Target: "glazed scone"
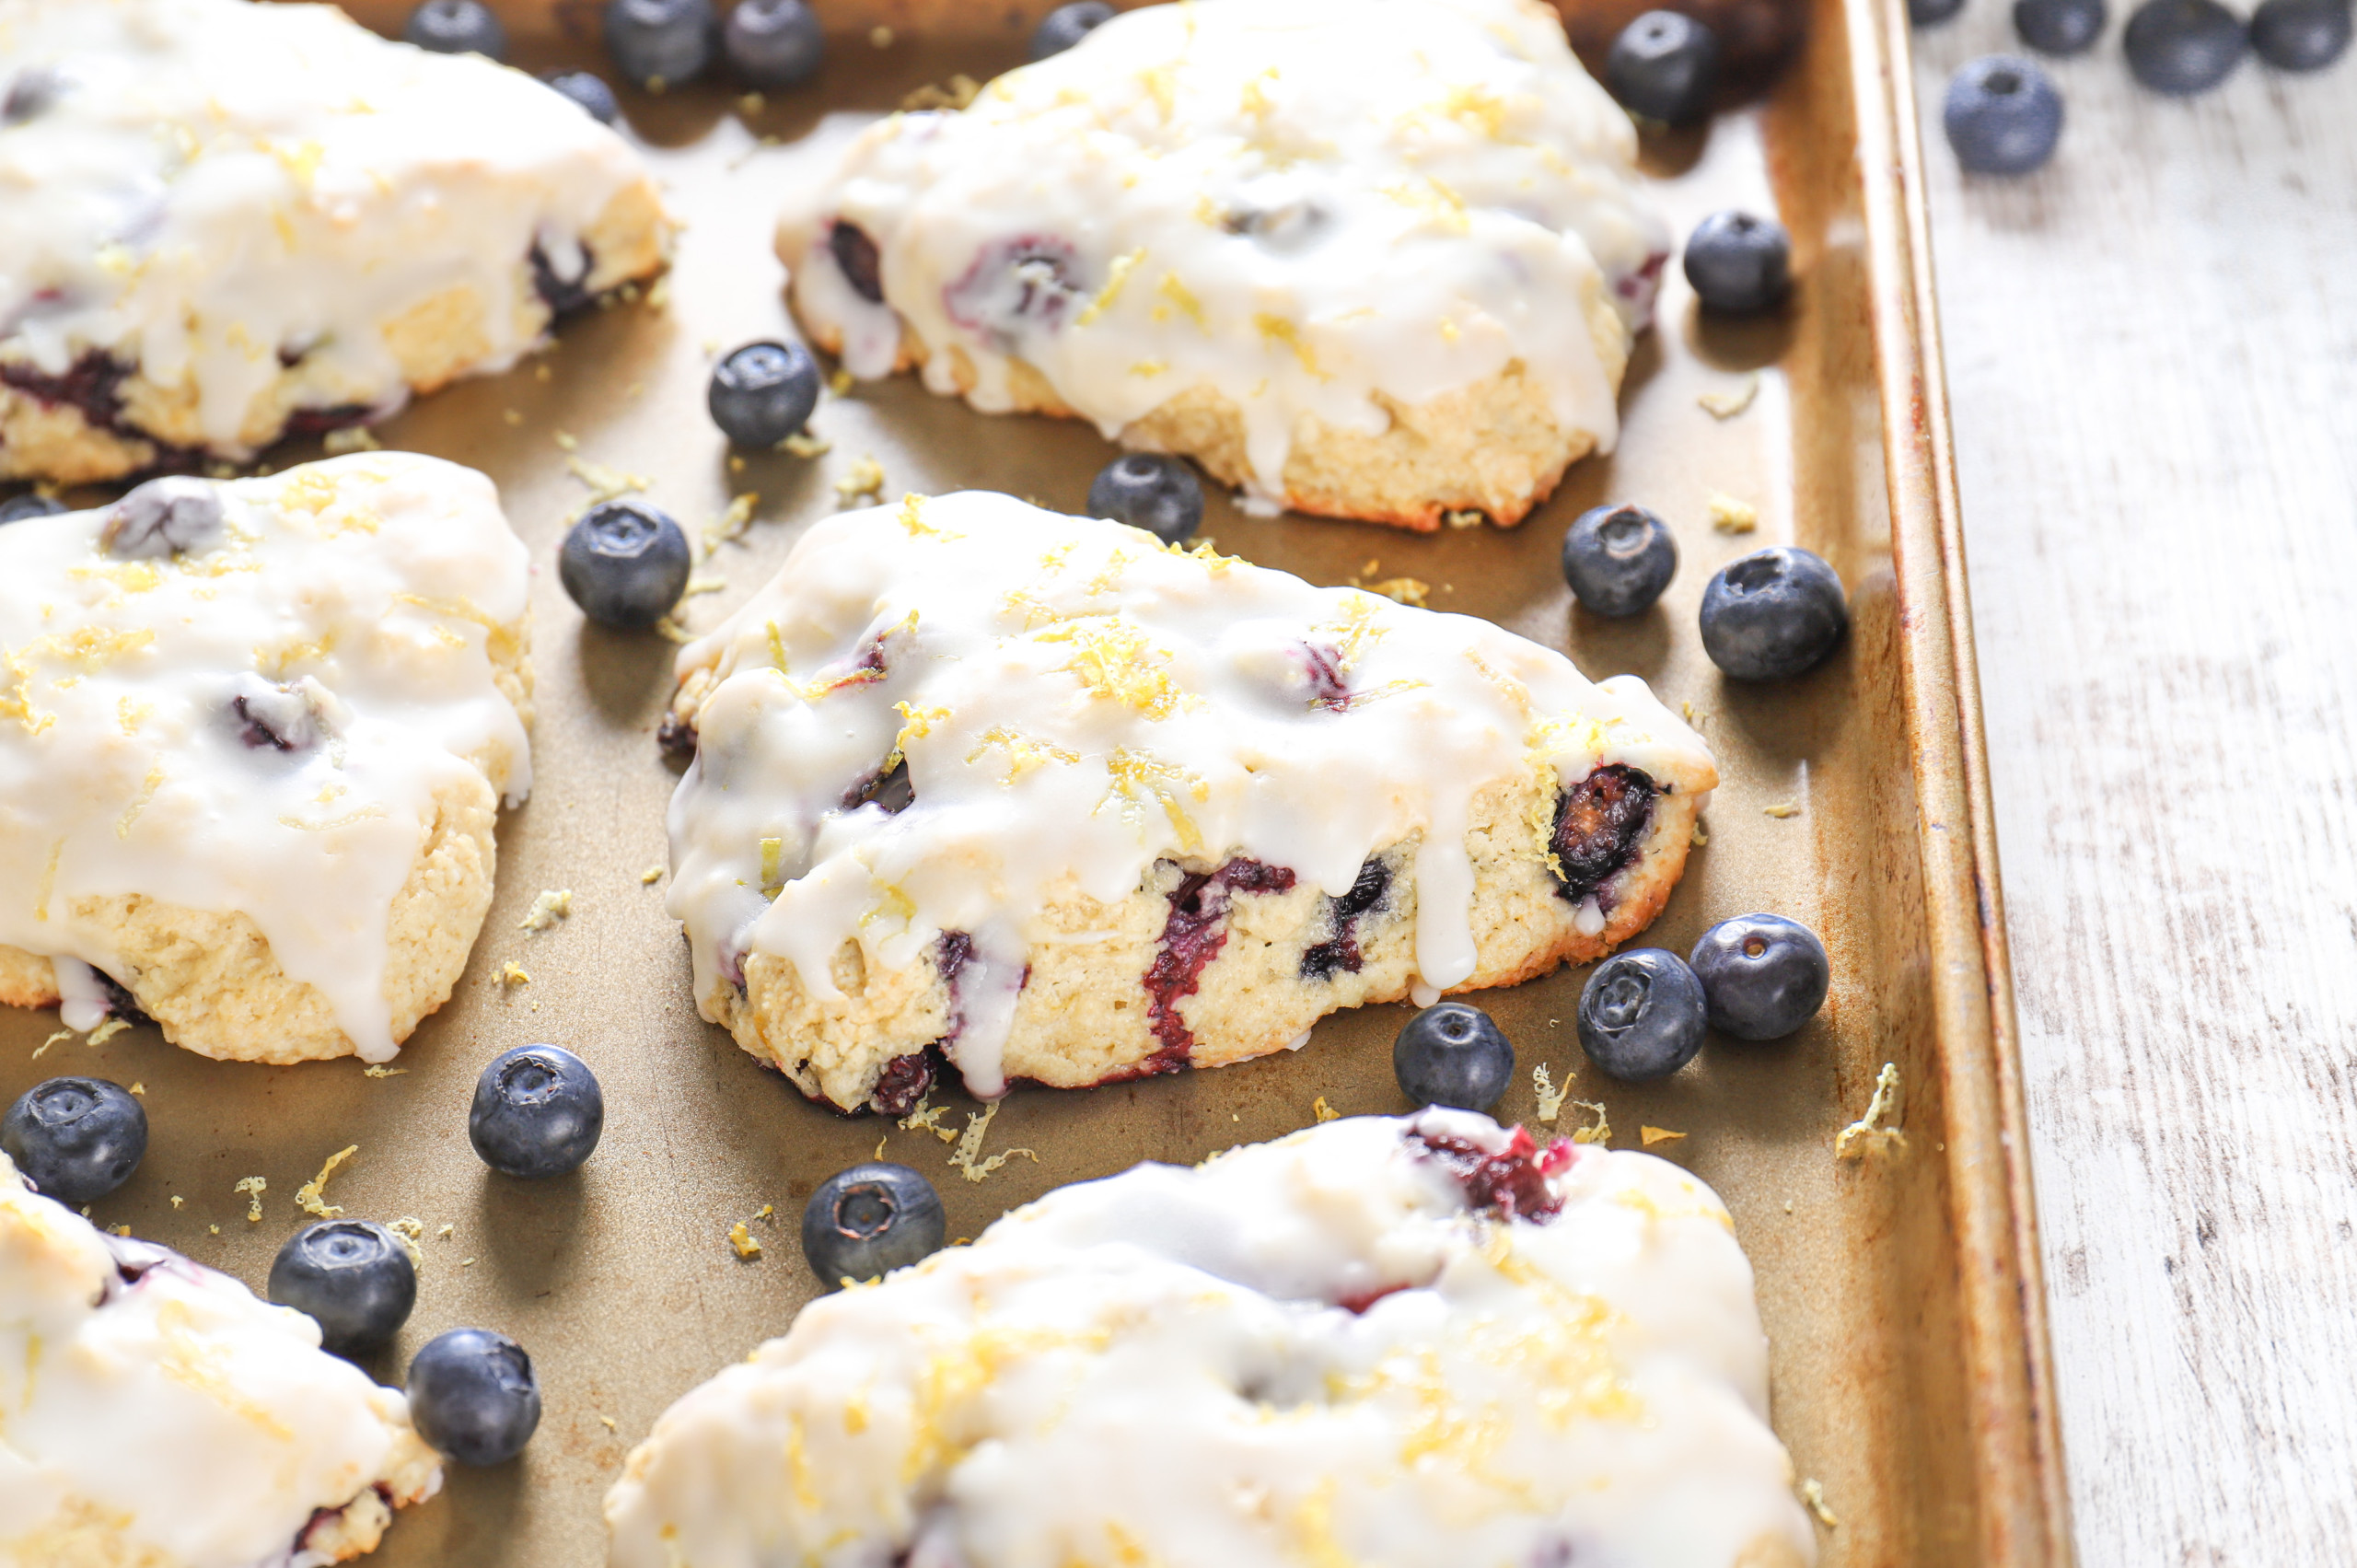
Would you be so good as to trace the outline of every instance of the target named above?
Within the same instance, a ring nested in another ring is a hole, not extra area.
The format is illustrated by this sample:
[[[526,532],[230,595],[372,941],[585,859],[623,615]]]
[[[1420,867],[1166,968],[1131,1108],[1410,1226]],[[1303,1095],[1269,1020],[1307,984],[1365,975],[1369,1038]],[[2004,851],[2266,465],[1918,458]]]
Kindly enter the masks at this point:
[[[185,477],[150,481],[111,508],[18,521],[0,532],[0,1002],[38,1007],[63,1001],[68,1024],[88,1029],[110,1008],[136,1005],[176,1042],[207,1056],[280,1063],[354,1054],[379,1063],[450,993],[490,903],[498,803],[528,791],[528,558],[483,475],[429,457],[377,452],[225,484]]]
[[[319,1568],[374,1551],[396,1509],[431,1497],[442,1483],[438,1458],[412,1431],[404,1397],[322,1350],[318,1324],[303,1314],[260,1301],[242,1284],[159,1247],[103,1233],[60,1204],[29,1191],[6,1156],[0,1156],[0,1568]]]
[[[1124,446],[1189,454],[1257,508],[1298,510],[1434,529],[1449,512],[1477,511],[1511,525],[1550,493],[1569,462],[1615,442],[1617,389],[1668,250],[1666,230],[1634,196],[1632,124],[1570,53],[1558,17],[1538,0],[1201,0],[1126,12],[1065,52],[998,78],[964,111],[896,115],[868,130],[786,212],[777,236],[804,330],[860,377],[920,366],[927,387],[983,410],[1079,415]]]
[[[541,339],[553,316],[664,265],[672,228],[644,161],[622,139],[530,77],[474,56],[435,55],[366,33],[331,6],[227,0],[0,0],[0,475],[84,482],[206,458],[240,462],[281,437],[373,421],[459,376],[505,369]]]
[[[681,649],[670,739],[698,746],[672,804],[670,913],[686,923],[701,1010],[811,1095],[842,1108],[904,1112],[930,1083],[936,1049],[986,1098],[1019,1078],[1071,1087],[1247,1059],[1303,1042],[1315,1020],[1338,1008],[1514,982],[1602,954],[1649,923],[1678,880],[1714,769],[1700,740],[1631,676],[1592,685],[1562,656],[1475,619],[1413,609],[1213,554],[1167,549],[1145,533],[973,492],[833,517],[806,533],[777,576],[717,630]]]
[[[1253,1568],[1381,1563],[1387,1568],[1804,1568],[1815,1556],[1785,1452],[1767,1423],[1767,1356],[1748,1266],[1716,1195],[1666,1161],[1562,1142],[1546,1150],[1474,1113],[1431,1109],[1413,1119],[1346,1119],[1187,1168],[1155,1165],[1056,1191],[920,1264],[807,1306],[789,1331],[677,1402],[632,1456],[606,1504],[614,1568],[782,1568],[807,1562],[936,1568]]]

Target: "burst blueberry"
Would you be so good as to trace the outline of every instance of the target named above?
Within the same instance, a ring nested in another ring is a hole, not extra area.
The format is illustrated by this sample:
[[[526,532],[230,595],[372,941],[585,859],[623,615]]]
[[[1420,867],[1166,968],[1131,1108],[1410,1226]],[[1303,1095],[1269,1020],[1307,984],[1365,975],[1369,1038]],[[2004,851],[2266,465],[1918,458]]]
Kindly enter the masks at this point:
[[[586,1063],[575,1054],[552,1044],[535,1044],[512,1049],[493,1060],[480,1075],[469,1116],[469,1135],[477,1153],[492,1168],[518,1179],[538,1179],[564,1174],[577,1168],[596,1148],[601,1135],[604,1113],[601,1086]]]
[[[442,1334],[423,1347],[410,1364],[407,1391],[409,1413],[419,1436],[447,1458],[470,1466],[495,1466],[519,1454],[539,1424],[543,1401],[528,1354],[516,1342],[493,1330],[462,1327]]]
[[[636,500],[617,499],[594,505],[568,532],[559,555],[560,580],[568,594],[589,619],[608,626],[629,629],[652,626],[674,608],[684,592],[692,567],[692,553],[684,532],[675,519],[654,506]]]
[[[1619,34],[1607,58],[1606,82],[1614,98],[1632,114],[1675,125],[1689,124],[1707,117],[1717,78],[1718,47],[1715,35],[1707,25],[1678,11],[1653,10],[1637,17]]]
[[[1710,1025],[1724,1034],[1748,1040],[1777,1040],[1795,1032],[1819,1011],[1829,988],[1829,960],[1821,941],[1807,927],[1780,915],[1755,912],[1721,922],[1704,934],[1692,949],[1689,964],[1703,987]]]
[[[1707,216],[1689,236],[1684,257],[1685,273],[1705,308],[1729,314],[1752,314],[1771,308],[1790,291],[1791,238],[1781,222],[1731,209]]]
[[[746,447],[772,447],[803,428],[816,408],[821,386],[820,371],[808,352],[797,343],[761,341],[736,349],[717,365],[709,384],[707,401],[712,418],[732,443]]]
[[[44,1195],[70,1204],[87,1204],[117,1190],[134,1173],[147,1148],[149,1125],[143,1107],[126,1090],[110,1081],[75,1076],[48,1079],[21,1095],[0,1120],[0,1146],[22,1175]]]
[[[0,525],[42,517],[63,514],[69,509],[64,504],[53,498],[29,492],[0,503]]]
[[[1417,1013],[1401,1030],[1394,1045],[1395,1075],[1403,1093],[1414,1103],[1487,1112],[1501,1099],[1511,1080],[1515,1061],[1512,1046],[1492,1018],[1480,1009],[1463,1003],[1446,1000]]]
[[[2017,0],[2012,13],[2016,33],[2027,46],[2048,55],[2067,56],[2082,53],[2096,41],[2108,17],[2105,0]]]
[[[603,37],[610,59],[623,78],[651,90],[683,85],[702,75],[712,63],[721,25],[712,0],[608,0],[603,15]]]
[[[507,40],[503,25],[482,0],[424,0],[412,13],[403,30],[404,41],[422,49],[443,53],[478,53],[493,60],[504,59]]]
[[[729,13],[723,30],[723,52],[735,76],[749,86],[763,88],[793,87],[815,77],[824,60],[824,41],[822,26],[806,0],[743,0]]]
[[[1666,1076],[1688,1063],[1699,1051],[1706,1032],[1707,1006],[1702,985],[1682,958],[1658,947],[1624,950],[1597,966],[1583,990],[1576,1014],[1577,1033],[1585,1054],[1599,1070],[1622,1081],[1645,1082]]]
[[[938,1195],[926,1179],[908,1167],[888,1162],[868,1162],[841,1171],[821,1184],[806,1205],[799,1230],[806,1260],[818,1277],[830,1287],[844,1280],[867,1281],[918,1261],[940,1249],[946,1236],[946,1216]]]
[[[1566,581],[1578,601],[1594,614],[1622,619],[1642,613],[1655,603],[1676,573],[1679,554],[1674,539],[1664,520],[1643,506],[1625,505],[1593,508],[1578,517],[1566,533],[1562,549],[1562,567]]]
[[[1820,556],[1797,547],[1775,546],[1746,556],[1716,573],[1706,587],[1699,616],[1703,650],[1721,671],[1741,679],[1762,680],[1795,677],[1819,665],[1840,642],[1849,625],[1846,602],[1839,576]]]
[[[400,1237],[376,1222],[336,1219],[308,1225],[283,1245],[271,1269],[267,1287],[268,1299],[308,1315],[320,1326],[323,1347],[332,1353],[354,1357],[388,1343],[406,1321],[414,1307],[417,1290],[414,1266]]]
[[[2317,71],[2338,60],[2349,48],[2352,34],[2352,0],[2263,0],[2252,16],[2247,32],[2254,50],[2268,65],[2288,72]]]
[[[567,71],[551,74],[543,78],[545,85],[570,100],[599,123],[613,124],[619,116],[619,103],[611,87],[599,76],[588,71]]]
[[[2130,16],[2122,39],[2131,74],[2148,89],[2173,96],[2193,96],[2221,84],[2240,64],[2248,47],[2248,35],[2241,19],[2216,0],[2148,0]]]
[[[2050,158],[2060,139],[2064,119],[2063,100],[2044,71],[2026,59],[1999,54],[1968,62],[1951,78],[1943,101],[1943,122],[1946,136],[1961,166],[1969,173],[2018,176],[2039,168]]]
[[[1115,15],[1115,7],[1102,0],[1074,0],[1050,12],[1035,29],[1030,43],[1030,58],[1036,63],[1070,49]]]
[[[1119,458],[1100,470],[1091,485],[1087,504],[1091,514],[1144,529],[1167,544],[1178,544],[1195,534],[1203,517],[1204,503],[1201,482],[1185,460],[1167,454],[1132,452]]]

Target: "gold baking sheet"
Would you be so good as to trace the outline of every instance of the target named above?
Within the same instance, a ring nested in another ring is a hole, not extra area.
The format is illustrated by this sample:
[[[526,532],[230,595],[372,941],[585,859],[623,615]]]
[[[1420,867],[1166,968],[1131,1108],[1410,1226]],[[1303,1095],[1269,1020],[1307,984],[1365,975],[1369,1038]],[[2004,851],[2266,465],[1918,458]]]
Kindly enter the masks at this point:
[[[1685,1134],[1653,1148],[1717,1187],[1754,1261],[1773,1357],[1773,1421],[1829,1513],[1819,1533],[1829,1568],[2069,1561],[1995,870],[1906,74],[1897,0],[1815,0],[1805,52],[1767,103],[1648,149],[1656,198],[1678,233],[1721,205],[1775,206],[1794,230],[1801,285],[1787,315],[1761,324],[1701,324],[1676,275],[1627,379],[1621,449],[1574,468],[1558,496],[1518,529],[1413,534],[1298,517],[1249,520],[1214,497],[1204,529],[1225,550],[1323,582],[1414,577],[1435,607],[1481,615],[1569,654],[1593,677],[1632,670],[1693,714],[1724,775],[1682,886],[1646,940],[1682,951],[1716,918],[1767,908],[1814,924],[1834,954],[1836,986],[1819,1020],[1785,1043],[1717,1042],[1667,1084],[1630,1087],[1586,1070],[1570,1023],[1584,969],[1481,997],[1517,1045],[1519,1079],[1500,1117],[1534,1118],[1533,1067],[1608,1110],[1616,1148],[1651,1126]],[[555,583],[553,547],[588,493],[575,460],[637,475],[693,532],[744,492],[761,496],[749,529],[700,570],[726,585],[686,604],[688,625],[707,628],[772,573],[855,459],[873,455],[898,494],[986,486],[1075,510],[1109,448],[1082,424],[980,416],[900,380],[828,399],[813,422],[828,455],[731,459],[702,406],[714,351],[789,330],[768,234],[778,198],[821,147],[922,86],[1013,65],[1038,4],[843,0],[820,11],[846,27],[817,87],[756,105],[715,87],[625,101],[690,226],[659,296],[592,314],[517,372],[433,396],[378,431],[385,442],[484,468],[535,554],[536,792],[503,820],[497,900],[457,994],[378,1079],[352,1061],[280,1069],[210,1063],[165,1045],[151,1028],[36,1053],[56,1015],[0,1012],[0,1100],[62,1071],[143,1084],[154,1140],[139,1175],[92,1212],[260,1286],[278,1245],[305,1221],[294,1194],[334,1151],[360,1146],[328,1191],[355,1216],[421,1221],[425,1260],[415,1317],[372,1370],[395,1382],[417,1344],[459,1323],[503,1329],[532,1352],[547,1398],[545,1423],[519,1462],[450,1475],[442,1497],[401,1516],[374,1563],[543,1568],[602,1562],[601,1494],[666,1404],[787,1324],[815,1289],[794,1237],[803,1199],[831,1170],[880,1153],[931,1174],[960,1237],[1049,1187],[1152,1159],[1185,1160],[1307,1124],[1319,1097],[1342,1113],[1403,1111],[1388,1062],[1404,1005],[1329,1018],[1305,1051],[1233,1068],[1084,1092],[1018,1089],[992,1123],[983,1154],[1026,1149],[981,1183],[964,1181],[933,1135],[815,1108],[694,1015],[684,941],[642,874],[665,863],[664,811],[674,779],[652,739],[670,683],[671,644],[586,627]],[[1702,584],[1720,563],[1778,540],[1826,553],[1852,587],[1854,635],[1828,668],[1785,686],[1738,689],[1707,666],[1692,626]],[[513,1044],[563,1042],[594,1063],[609,1097],[604,1146],[576,1177],[532,1186],[489,1174],[467,1144],[465,1109],[482,1063]],[[1661,609],[1631,624],[1604,623],[1571,606],[1555,562],[1563,528],[1585,506],[1631,497],[1672,519],[1684,560]],[[591,5],[528,0],[505,7],[526,64],[595,64]],[[1832,1150],[1887,1061],[1902,1073],[1904,1151],[1844,1164]],[[571,889],[574,914],[543,935],[518,927],[540,889]],[[1713,530],[1713,491],[1758,507],[1755,533]],[[1723,420],[1700,405],[1757,381],[1749,407]],[[726,1237],[743,1220],[764,1252],[740,1261]],[[259,1224],[234,1184],[267,1179]],[[390,31],[409,6],[353,6]]]

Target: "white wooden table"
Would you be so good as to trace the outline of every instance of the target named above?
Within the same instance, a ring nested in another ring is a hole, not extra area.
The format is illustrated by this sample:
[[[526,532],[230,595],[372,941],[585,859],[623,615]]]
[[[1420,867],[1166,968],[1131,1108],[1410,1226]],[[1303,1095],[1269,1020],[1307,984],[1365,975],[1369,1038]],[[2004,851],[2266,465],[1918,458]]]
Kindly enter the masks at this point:
[[[2006,0],[1971,0],[1963,17],[1915,39],[1937,261],[2019,1003],[2064,1432],[2083,1564],[2204,1568],[2357,1562],[2357,56],[2305,78],[2247,65],[2221,90],[2189,105],[2136,89],[2119,52],[2120,8],[2095,53],[2049,65],[2069,104],[2063,145],[2048,170],[2014,182],[1962,177],[1939,129],[1939,97],[1952,70],[1977,54],[2014,50]]]

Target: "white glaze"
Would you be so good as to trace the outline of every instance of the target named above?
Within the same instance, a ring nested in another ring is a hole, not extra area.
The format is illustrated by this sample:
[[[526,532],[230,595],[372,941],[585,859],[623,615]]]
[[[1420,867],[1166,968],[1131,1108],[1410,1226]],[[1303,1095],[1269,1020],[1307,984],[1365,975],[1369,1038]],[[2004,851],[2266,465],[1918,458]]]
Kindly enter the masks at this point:
[[[1188,1168],[1155,1166],[1054,1192],[909,1271],[812,1304],[788,1332],[679,1400],[658,1422],[606,1501],[615,1568],[1257,1568],[1381,1563],[1387,1568],[1720,1568],[1813,1559],[1811,1529],[1792,1494],[1789,1459],[1766,1423],[1767,1353],[1747,1264],[1718,1198],[1689,1175],[1649,1156],[1562,1144],[1550,1185],[1562,1212],[1544,1225],[1472,1214],[1458,1181],[1402,1138],[1412,1125],[1499,1151],[1508,1136],[1478,1114],[1434,1110],[1411,1121],[1345,1119]]]
[[[287,975],[319,988],[366,1060],[393,1056],[385,990],[387,911],[423,847],[438,788],[479,766],[517,802],[529,790],[528,745],[519,714],[493,682],[487,637],[526,613],[528,558],[483,475],[435,459],[380,452],[300,467],[276,476],[209,486],[223,499],[229,529],[215,548],[156,560],[121,561],[100,548],[109,509],[19,521],[0,531],[0,944],[121,972],[104,929],[73,914],[75,898],[139,893],[174,905],[250,915]],[[229,705],[238,694],[290,685],[329,730],[321,744],[294,755],[243,745]],[[78,999],[71,963],[60,968],[68,1002]]]
[[[304,1568],[326,1559],[294,1548],[317,1509],[341,1509],[381,1480],[405,1503],[438,1490],[440,1470],[412,1433],[404,1397],[319,1349],[319,1329],[308,1316],[258,1300],[242,1283],[158,1249],[114,1241],[61,1205],[29,1191],[6,1157],[0,1155],[0,1568],[60,1568],[60,1564],[169,1564],[171,1568]],[[142,1264],[161,1259],[128,1284],[118,1274],[117,1252]]]
[[[858,138],[832,174],[796,196],[779,229],[804,320],[841,331],[846,367],[865,378],[891,371],[903,316],[932,354],[924,376],[935,391],[958,390],[950,350],[962,350],[977,376],[976,406],[1007,409],[1011,357],[1020,357],[1109,438],[1190,386],[1213,386],[1244,412],[1254,497],[1271,503],[1303,419],[1374,434],[1389,425],[1376,393],[1411,406],[1496,376],[1519,358],[1545,389],[1558,424],[1614,444],[1617,365],[1607,369],[1594,331],[1628,334],[1648,316],[1666,230],[1634,197],[1631,122],[1578,64],[1551,10],[1530,0],[1199,0],[1126,12],[1064,53],[999,78],[965,112],[895,115]],[[1076,293],[1056,317],[1000,331],[948,299],[989,246],[1024,236],[1063,244]],[[865,230],[881,249],[883,306],[855,294],[825,242],[838,215]],[[1257,232],[1237,233],[1230,220],[1249,212]]]
[[[807,532],[777,576],[718,628],[680,651],[681,676],[714,663],[718,682],[698,711],[701,747],[670,807],[673,879],[667,906],[692,939],[696,992],[708,1017],[748,949],[789,958],[815,996],[839,998],[829,964],[852,941],[869,968],[909,969],[944,931],[971,934],[979,959],[1018,975],[1036,916],[1067,878],[1106,903],[1129,896],[1158,858],[1213,867],[1237,855],[1280,866],[1335,897],[1348,891],[1368,854],[1419,830],[1417,946],[1422,981],[1446,989],[1473,973],[1472,873],[1463,837],[1472,795],[1488,782],[1537,767],[1571,784],[1606,763],[1627,763],[1681,791],[1708,791],[1716,778],[1701,741],[1631,676],[1591,685],[1562,656],[1470,617],[1438,614],[1213,554],[1170,551],[1137,529],[1051,514],[999,494],[968,493],[830,517]],[[975,1094],[1003,1093],[995,1060],[1006,1018],[972,1005],[951,1051]],[[898,815],[842,802],[896,752],[906,759],[916,799]],[[1321,701],[1315,659],[1347,667],[1345,706]],[[862,654],[880,642],[884,672],[862,671]],[[992,989],[960,980],[961,999]]]

